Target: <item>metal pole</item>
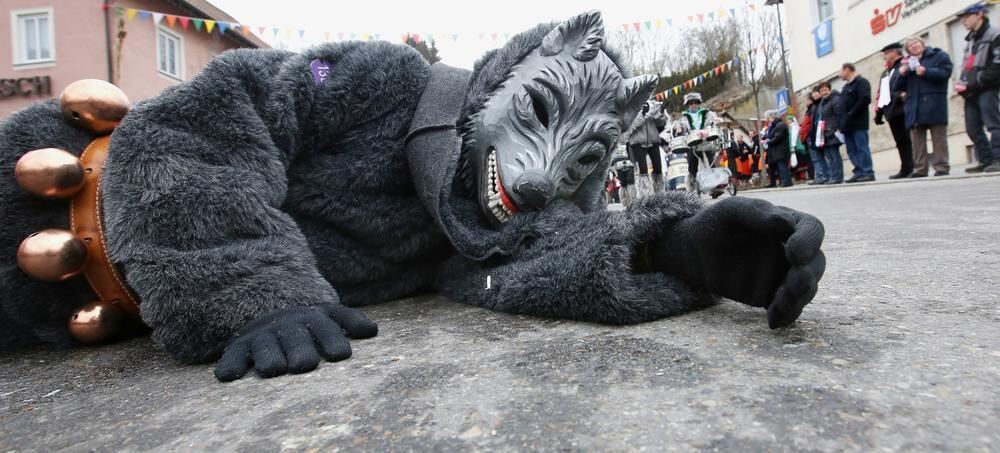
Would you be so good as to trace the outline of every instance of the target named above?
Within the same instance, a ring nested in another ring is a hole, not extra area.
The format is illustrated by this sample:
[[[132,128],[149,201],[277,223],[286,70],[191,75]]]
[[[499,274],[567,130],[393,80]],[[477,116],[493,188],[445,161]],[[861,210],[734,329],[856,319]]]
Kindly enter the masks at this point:
[[[791,95],[791,86],[789,82],[789,77],[785,52],[786,54],[784,43],[783,29],[781,16],[780,5],[784,2],[782,1],[775,4],[779,28],[779,41],[781,48],[781,53],[782,59],[784,80],[786,88],[789,90],[789,95]]]

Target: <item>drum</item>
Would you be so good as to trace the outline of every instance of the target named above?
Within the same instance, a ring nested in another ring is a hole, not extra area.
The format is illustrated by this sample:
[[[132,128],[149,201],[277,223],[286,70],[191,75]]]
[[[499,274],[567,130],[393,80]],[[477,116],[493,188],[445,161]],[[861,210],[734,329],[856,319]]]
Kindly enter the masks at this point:
[[[686,154],[682,153],[672,152],[667,155],[667,169],[666,173],[667,185],[667,190],[686,190],[686,180],[688,173],[688,164]]]

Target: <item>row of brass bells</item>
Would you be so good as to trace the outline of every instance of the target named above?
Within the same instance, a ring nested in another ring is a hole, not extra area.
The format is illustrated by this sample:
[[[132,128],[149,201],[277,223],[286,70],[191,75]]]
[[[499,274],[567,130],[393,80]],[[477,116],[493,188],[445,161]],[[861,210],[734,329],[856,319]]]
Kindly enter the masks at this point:
[[[108,82],[94,79],[86,79],[72,83],[64,89],[60,96],[60,108],[67,123],[95,135],[105,135],[111,133],[129,111],[130,103],[123,91]],[[71,231],[56,229],[47,229],[28,236],[20,245],[17,254],[18,265],[27,274],[36,279],[49,282],[64,281],[82,273],[87,260],[86,244]],[[83,167],[78,157],[64,150],[52,147],[28,152],[20,158],[15,167],[15,177],[20,187],[33,195],[48,199],[70,199],[80,191],[85,183],[85,176],[90,170]],[[87,343],[103,341],[118,331],[124,317],[123,311],[112,302],[96,301],[75,312],[70,321],[70,332],[77,340]]]

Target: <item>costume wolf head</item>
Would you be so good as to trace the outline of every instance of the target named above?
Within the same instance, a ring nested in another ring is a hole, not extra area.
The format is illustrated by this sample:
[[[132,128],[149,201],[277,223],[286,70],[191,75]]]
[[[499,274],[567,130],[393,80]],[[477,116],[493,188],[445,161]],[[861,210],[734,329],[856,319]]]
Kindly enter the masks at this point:
[[[463,144],[461,168],[466,187],[475,192],[484,215],[493,223],[507,222],[519,211],[540,210],[554,199],[574,199],[589,179],[604,179],[617,138],[655,89],[656,77],[649,75],[630,78],[611,50],[605,49],[604,28],[600,12],[593,11],[582,14],[549,29],[544,35],[545,25],[518,36],[506,47],[484,57],[482,61],[494,65],[496,70],[478,64],[475,72],[485,78],[499,70],[506,70],[479,103],[474,103],[462,126]],[[504,59],[518,58],[504,68]]]

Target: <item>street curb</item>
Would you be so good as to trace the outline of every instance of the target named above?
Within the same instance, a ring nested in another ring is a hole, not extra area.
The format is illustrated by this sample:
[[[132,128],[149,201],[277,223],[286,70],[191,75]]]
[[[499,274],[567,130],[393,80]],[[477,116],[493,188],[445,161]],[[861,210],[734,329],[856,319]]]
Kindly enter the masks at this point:
[[[849,187],[861,187],[877,185],[898,184],[921,182],[953,181],[957,180],[980,178],[996,177],[1000,176],[1000,172],[986,173],[953,175],[938,177],[929,176],[924,178],[908,178],[893,180],[880,180],[872,182],[856,183],[845,183],[834,185],[809,185],[805,183],[797,184],[793,187],[777,188],[765,188],[743,189],[738,193],[755,193],[782,192],[804,190],[825,189]]]

